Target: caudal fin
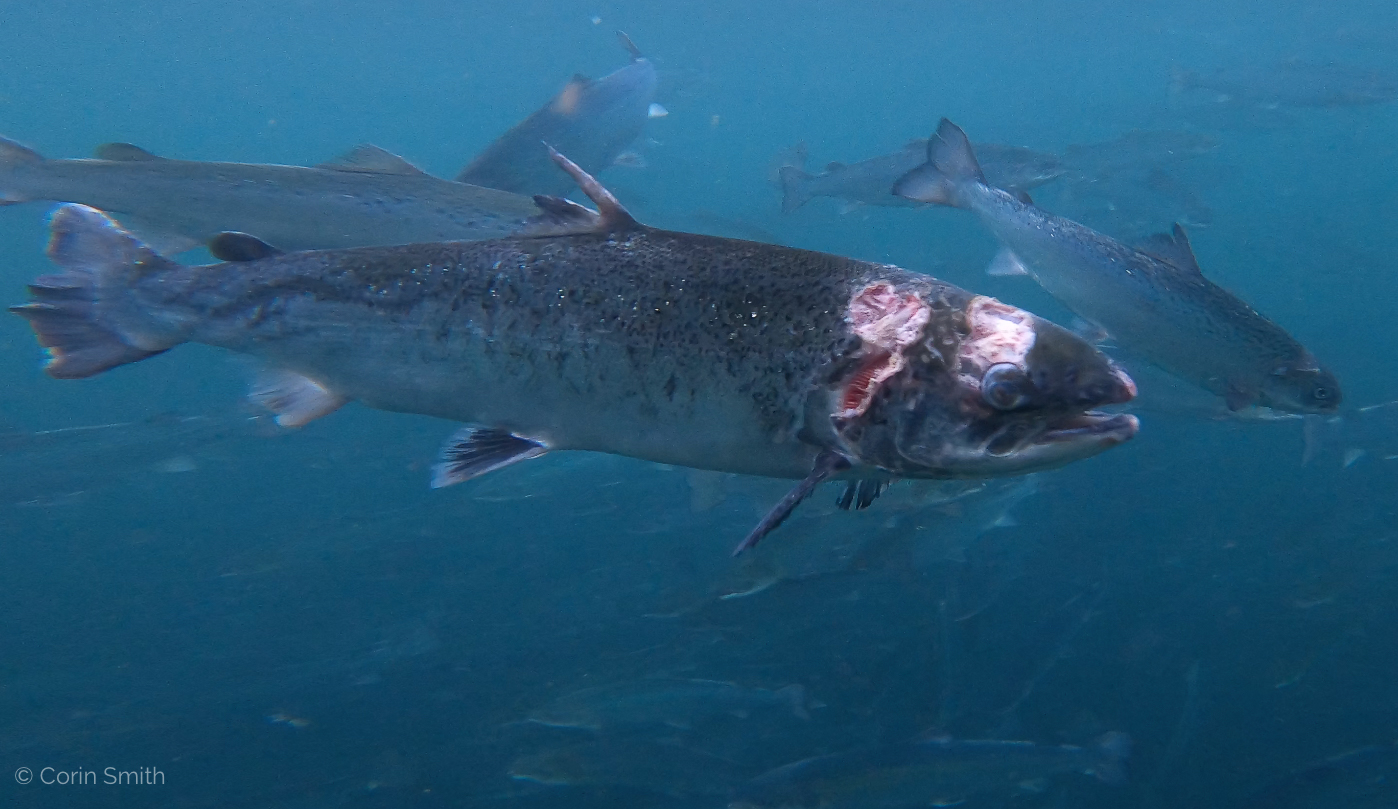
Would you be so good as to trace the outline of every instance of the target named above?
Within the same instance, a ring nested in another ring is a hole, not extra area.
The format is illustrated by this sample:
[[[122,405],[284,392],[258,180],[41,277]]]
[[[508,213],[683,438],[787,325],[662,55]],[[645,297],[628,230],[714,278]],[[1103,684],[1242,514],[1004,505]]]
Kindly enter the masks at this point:
[[[179,340],[126,333],[113,322],[125,306],[129,283],[146,274],[179,266],[149,249],[99,211],[84,205],[69,204],[59,207],[50,219],[51,237],[47,255],[63,272],[39,277],[28,288],[33,299],[29,304],[11,307],[11,311],[28,320],[40,344],[50,351],[45,369],[52,377],[65,379],[89,377],[113,367],[151,357],[175,345]]]
[[[794,166],[782,166],[779,170],[778,175],[783,195],[782,204],[782,213],[790,213],[800,208],[814,196],[809,182],[814,178],[802,169]]]
[[[807,720],[811,718],[808,708],[806,689],[800,684],[792,684],[776,690],[775,694],[789,707],[792,714],[799,719]]]
[[[955,207],[967,207],[964,191],[970,185],[984,185],[986,181],[968,138],[958,126],[943,117],[937,130],[928,140],[928,162],[903,175],[893,186],[892,194],[917,201]]]
[[[11,185],[11,175],[16,171],[27,166],[36,166],[44,162],[44,158],[33,150],[7,138],[0,137],[0,205],[6,205],[29,201],[30,198]]]
[[[1116,731],[1104,733],[1094,741],[1092,748],[1097,755],[1097,760],[1088,772],[1106,784],[1119,785],[1127,781],[1126,763],[1131,751],[1131,740],[1128,734]]]

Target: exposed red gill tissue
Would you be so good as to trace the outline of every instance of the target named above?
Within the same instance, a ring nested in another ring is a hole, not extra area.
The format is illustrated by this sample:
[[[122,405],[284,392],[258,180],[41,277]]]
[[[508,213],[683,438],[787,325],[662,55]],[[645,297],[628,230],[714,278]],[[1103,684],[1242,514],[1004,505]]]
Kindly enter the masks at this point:
[[[847,384],[840,405],[840,410],[837,415],[842,418],[852,418],[865,412],[872,400],[879,383],[896,372],[899,368],[889,368],[895,357],[884,352],[879,352],[867,358]],[[896,364],[901,367],[901,357]]]
[[[863,414],[872,402],[881,384],[904,367],[903,350],[918,340],[930,316],[930,308],[915,293],[899,294],[891,284],[879,282],[867,286],[857,292],[851,300],[847,317],[853,331],[869,349],[869,353],[845,387],[836,416],[850,418]]]

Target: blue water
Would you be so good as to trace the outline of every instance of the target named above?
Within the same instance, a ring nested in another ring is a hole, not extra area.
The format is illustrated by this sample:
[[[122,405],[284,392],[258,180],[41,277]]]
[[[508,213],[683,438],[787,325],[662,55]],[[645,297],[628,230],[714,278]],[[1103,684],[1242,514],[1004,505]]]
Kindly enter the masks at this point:
[[[494,138],[549,99],[573,72],[601,76],[626,62],[611,33],[623,28],[659,66],[667,116],[649,124],[645,169],[615,167],[601,176],[640,220],[656,226],[772,239],[924,271],[1066,322],[1066,310],[1026,280],[982,275],[995,244],[968,213],[861,207],[821,199],[783,217],[769,167],[777,152],[804,140],[816,166],[893,151],[949,116],[978,139],[1055,152],[1140,127],[1212,133],[1220,147],[1172,170],[1213,212],[1190,236],[1205,272],[1292,332],[1339,376],[1348,401],[1341,422],[1321,423],[1307,464],[1300,420],[1258,423],[1214,418],[1182,384],[1140,373],[1160,389],[1131,444],[1048,474],[1012,509],[1017,525],[979,526],[975,505],[830,514],[834,490],[768,541],[824,547],[870,538],[904,544],[876,564],[721,601],[733,547],[787,483],[705,476],[612,456],[552,455],[450,490],[428,491],[427,468],[453,424],[351,407],[291,434],[268,428],[242,401],[250,365],[200,345],[77,383],[49,379],[23,320],[0,319],[0,425],[15,439],[0,450],[0,770],[32,769],[34,783],[0,783],[0,804],[21,807],[724,806],[725,799],[633,784],[542,785],[509,777],[515,758],[578,739],[519,722],[535,707],[583,687],[663,676],[724,680],[768,689],[800,682],[813,699],[810,720],[756,715],[709,735],[672,729],[655,737],[717,753],[759,771],[809,756],[934,734],[1080,745],[1111,729],[1135,739],[1128,784],[1113,787],[1071,774],[970,804],[1036,807],[1232,807],[1310,761],[1395,739],[1398,593],[1398,407],[1358,410],[1398,399],[1392,253],[1398,209],[1398,104],[1240,111],[1205,98],[1182,107],[1169,93],[1170,70],[1332,60],[1398,74],[1398,13],[1391,4],[1010,2],[512,3],[149,2],[9,4],[0,16],[0,132],[55,158],[86,156],[97,143],[122,140],[181,159],[312,164],[368,141],[448,178]],[[43,204],[0,209],[0,283],[19,304],[25,282],[45,271]],[[1361,807],[1394,806],[1396,790],[1357,783],[1373,774],[1341,772],[1334,793]],[[105,785],[106,769],[159,769],[163,784]],[[93,785],[39,784],[41,769],[97,773]],[[1295,789],[1284,806],[1327,804]],[[910,536],[954,550],[908,551]]]

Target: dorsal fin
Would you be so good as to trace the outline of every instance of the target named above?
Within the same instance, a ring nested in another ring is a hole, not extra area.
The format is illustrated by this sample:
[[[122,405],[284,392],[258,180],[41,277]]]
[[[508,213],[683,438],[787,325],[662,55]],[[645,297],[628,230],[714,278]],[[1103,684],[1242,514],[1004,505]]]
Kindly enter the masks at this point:
[[[112,161],[126,161],[130,162],[145,161],[152,161],[165,159],[130,143],[115,142],[99,145],[94,151],[94,156],[98,159]]]
[[[283,254],[285,252],[249,234],[235,231],[226,231],[215,235],[207,244],[208,251],[220,261],[233,262],[253,261]]]
[[[618,30],[616,33],[621,43],[629,52],[633,60],[641,60],[645,58],[640,50],[625,32]]]
[[[1034,203],[1028,192],[1021,189],[1015,189],[1014,194],[1015,198],[1020,202],[1026,205],[1033,205]]]
[[[597,212],[564,198],[554,196],[536,195],[532,198],[536,204],[545,214],[524,231],[527,235],[536,235],[546,233],[595,232],[601,228],[601,217]]]
[[[847,167],[844,163],[837,161],[830,161],[824,168],[825,173],[833,173],[844,169]]]
[[[1155,234],[1145,238],[1141,244],[1137,246],[1138,250],[1186,272],[1202,276],[1202,272],[1184,230],[1180,224],[1175,223],[1170,234]]]
[[[546,144],[553,161],[572,177],[581,189],[597,206],[600,219],[596,227],[597,232],[614,232],[630,230],[641,226],[607,189],[594,178],[550,145]]]
[[[329,161],[317,165],[316,168],[349,172],[411,176],[425,176],[425,173],[402,158],[372,144],[362,144]]]

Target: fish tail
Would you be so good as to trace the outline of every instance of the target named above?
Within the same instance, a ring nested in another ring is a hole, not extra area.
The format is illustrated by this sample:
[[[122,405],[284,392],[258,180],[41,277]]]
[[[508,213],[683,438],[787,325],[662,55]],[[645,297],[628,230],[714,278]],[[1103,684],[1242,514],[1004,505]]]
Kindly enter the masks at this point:
[[[52,377],[65,379],[89,377],[116,366],[137,361],[158,354],[184,340],[138,309],[130,286],[145,276],[181,267],[148,248],[99,211],[84,205],[70,204],[59,207],[50,219],[51,237],[47,255],[63,272],[39,277],[28,287],[33,301],[10,309],[28,320],[38,340],[51,353],[45,369]]]
[[[43,163],[45,159],[38,152],[9,139],[0,136],[0,205],[6,205],[29,201],[30,197],[10,187],[10,175],[17,170],[29,166],[36,166]]]
[[[968,138],[959,127],[944,118],[928,142],[928,161],[904,175],[893,185],[892,194],[921,202],[964,208],[969,206],[966,191],[973,187],[986,185],[986,181]]]
[[[807,720],[811,719],[807,704],[807,696],[805,687],[798,683],[785,686],[776,690],[775,694],[789,705],[793,715],[802,720]]]
[[[779,179],[783,195],[782,204],[782,213],[790,213],[800,208],[814,196],[810,183],[813,177],[802,169],[794,166],[782,166],[779,170]]]
[[[1112,730],[1100,736],[1093,742],[1092,749],[1097,755],[1097,760],[1088,772],[1104,783],[1116,785],[1125,783],[1127,779],[1126,763],[1131,751],[1131,740],[1128,734]]]

